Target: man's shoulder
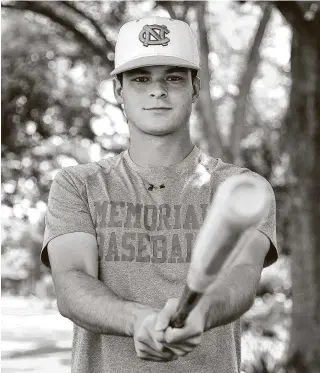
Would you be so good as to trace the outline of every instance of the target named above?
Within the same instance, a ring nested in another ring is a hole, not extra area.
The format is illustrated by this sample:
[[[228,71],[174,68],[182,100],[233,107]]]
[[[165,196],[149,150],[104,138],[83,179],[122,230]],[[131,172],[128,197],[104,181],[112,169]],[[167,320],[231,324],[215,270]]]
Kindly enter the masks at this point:
[[[234,164],[226,162],[220,159],[218,159],[216,166],[213,171],[217,176],[224,180],[229,177],[231,176],[238,175],[245,173],[251,173],[253,172],[248,169]]]
[[[245,173],[250,173],[254,174],[253,172],[246,168],[230,163],[224,161],[220,158],[215,158],[201,151],[201,159],[200,163],[206,168],[208,172],[212,177],[216,179],[220,179],[220,181],[224,181],[226,179],[231,176],[238,175]]]
[[[119,154],[113,155],[96,162],[90,162],[85,164],[81,164],[73,166],[63,167],[58,173],[58,177],[62,175],[66,177],[70,178],[76,182],[83,182],[93,177],[98,173],[102,173],[107,174],[113,169],[118,166],[119,162],[121,162],[123,151]]]
[[[65,167],[58,171],[58,172],[54,178],[55,181],[63,183],[72,184],[77,187],[81,189],[86,184],[90,184],[95,183],[96,180],[99,179],[98,175],[107,176],[112,170],[116,168],[122,160],[122,156],[123,152],[119,154],[113,155],[109,157],[102,159],[97,162],[91,162],[74,166]]]
[[[272,194],[274,193],[271,185],[269,181],[259,174],[245,167],[243,167],[230,163],[226,162],[219,158],[213,158],[202,152],[201,162],[206,168],[211,177],[212,182],[217,185],[225,181],[228,177],[244,174],[249,174],[261,180],[266,183],[269,190]]]

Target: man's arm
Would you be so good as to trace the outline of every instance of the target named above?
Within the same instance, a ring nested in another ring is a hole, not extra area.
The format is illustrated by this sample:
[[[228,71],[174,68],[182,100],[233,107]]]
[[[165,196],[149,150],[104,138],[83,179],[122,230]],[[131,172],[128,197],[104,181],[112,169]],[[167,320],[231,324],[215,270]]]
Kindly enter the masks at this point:
[[[133,336],[135,323],[139,317],[144,317],[148,314],[152,314],[154,310],[147,306],[137,303],[124,300],[120,298],[98,279],[98,250],[95,237],[91,234],[79,232],[62,235],[51,240],[48,245],[48,251],[56,293],[59,312],[65,317],[69,319],[79,326],[96,333],[120,335],[125,336]]]
[[[150,326],[155,323],[157,311],[151,307],[122,299],[116,294],[104,283],[98,279],[98,248],[95,235],[96,231],[88,205],[80,191],[83,187],[84,180],[80,180],[80,175],[71,175],[67,170],[63,169],[56,176],[50,190],[46,218],[46,224],[42,254],[42,260],[45,265],[51,266],[57,299],[58,308],[61,314],[69,319],[74,323],[87,330],[95,333],[125,336],[131,336],[138,358],[156,361],[167,361],[177,358],[170,350],[166,350],[163,345],[156,341],[155,333],[150,333]]]
[[[260,269],[249,265],[240,264],[226,271],[224,275],[219,278],[214,287],[211,294],[202,298],[201,305],[205,313],[205,330],[206,330],[233,322],[242,316],[251,307],[254,300],[261,273]]]
[[[205,330],[227,324],[236,320],[242,315],[251,307],[256,295],[257,288],[260,280],[263,263],[269,248],[270,242],[267,236],[257,230],[254,237],[247,246],[243,248],[230,267],[223,270],[212,287],[210,293],[202,298],[199,305],[205,313]]]
[[[61,314],[72,321],[79,326],[91,332],[103,334],[110,334],[124,336],[133,336],[133,327],[139,316],[152,314],[151,308],[141,304],[123,300],[111,291],[104,283],[81,270],[74,269],[61,273],[63,279],[55,281],[55,287],[59,283],[60,291],[64,294],[60,298],[60,305],[63,304],[59,309]]]

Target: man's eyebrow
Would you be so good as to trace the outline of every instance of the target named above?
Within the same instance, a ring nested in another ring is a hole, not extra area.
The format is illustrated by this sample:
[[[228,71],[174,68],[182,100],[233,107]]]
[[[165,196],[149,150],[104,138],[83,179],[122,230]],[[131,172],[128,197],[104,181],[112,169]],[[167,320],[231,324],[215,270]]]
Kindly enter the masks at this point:
[[[150,71],[146,70],[148,69],[139,68],[135,68],[137,69],[128,70],[126,73],[129,75],[144,74],[149,74],[150,76]]]
[[[129,70],[126,72],[129,76],[139,74],[147,75],[151,75],[151,72],[147,69],[141,68],[137,68],[135,69]],[[183,73],[187,74],[188,70],[187,68],[181,67],[171,67],[165,70],[166,75],[167,74],[174,73]]]
[[[172,67],[168,69],[167,68],[166,73],[174,73],[178,72],[187,73],[188,71],[188,69],[183,67]]]

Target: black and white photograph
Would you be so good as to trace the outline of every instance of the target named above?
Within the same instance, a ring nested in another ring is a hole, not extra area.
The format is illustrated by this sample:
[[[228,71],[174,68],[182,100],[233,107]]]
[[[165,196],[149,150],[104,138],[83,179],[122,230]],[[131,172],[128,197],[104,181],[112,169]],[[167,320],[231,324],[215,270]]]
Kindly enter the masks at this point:
[[[1,0],[1,372],[7,373],[320,373],[320,1],[247,1],[225,0],[199,1],[17,1]]]

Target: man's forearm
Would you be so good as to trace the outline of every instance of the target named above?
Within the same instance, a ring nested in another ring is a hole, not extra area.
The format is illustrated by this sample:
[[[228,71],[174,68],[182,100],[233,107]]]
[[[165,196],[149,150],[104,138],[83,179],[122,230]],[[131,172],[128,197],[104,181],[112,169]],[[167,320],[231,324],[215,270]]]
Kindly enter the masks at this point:
[[[220,277],[216,281],[211,292],[200,300],[200,305],[204,310],[206,317],[205,330],[227,324],[236,320],[251,307],[255,297],[261,273],[261,268],[245,265],[239,265],[226,272]]]
[[[95,333],[104,334],[110,334],[124,336],[133,336],[133,327],[139,313],[150,310],[152,308],[138,303],[123,300],[114,293],[102,282],[96,278],[84,272],[76,270],[69,270],[64,276],[60,283],[56,284],[59,288],[58,306],[61,314],[69,319],[79,326]]]

